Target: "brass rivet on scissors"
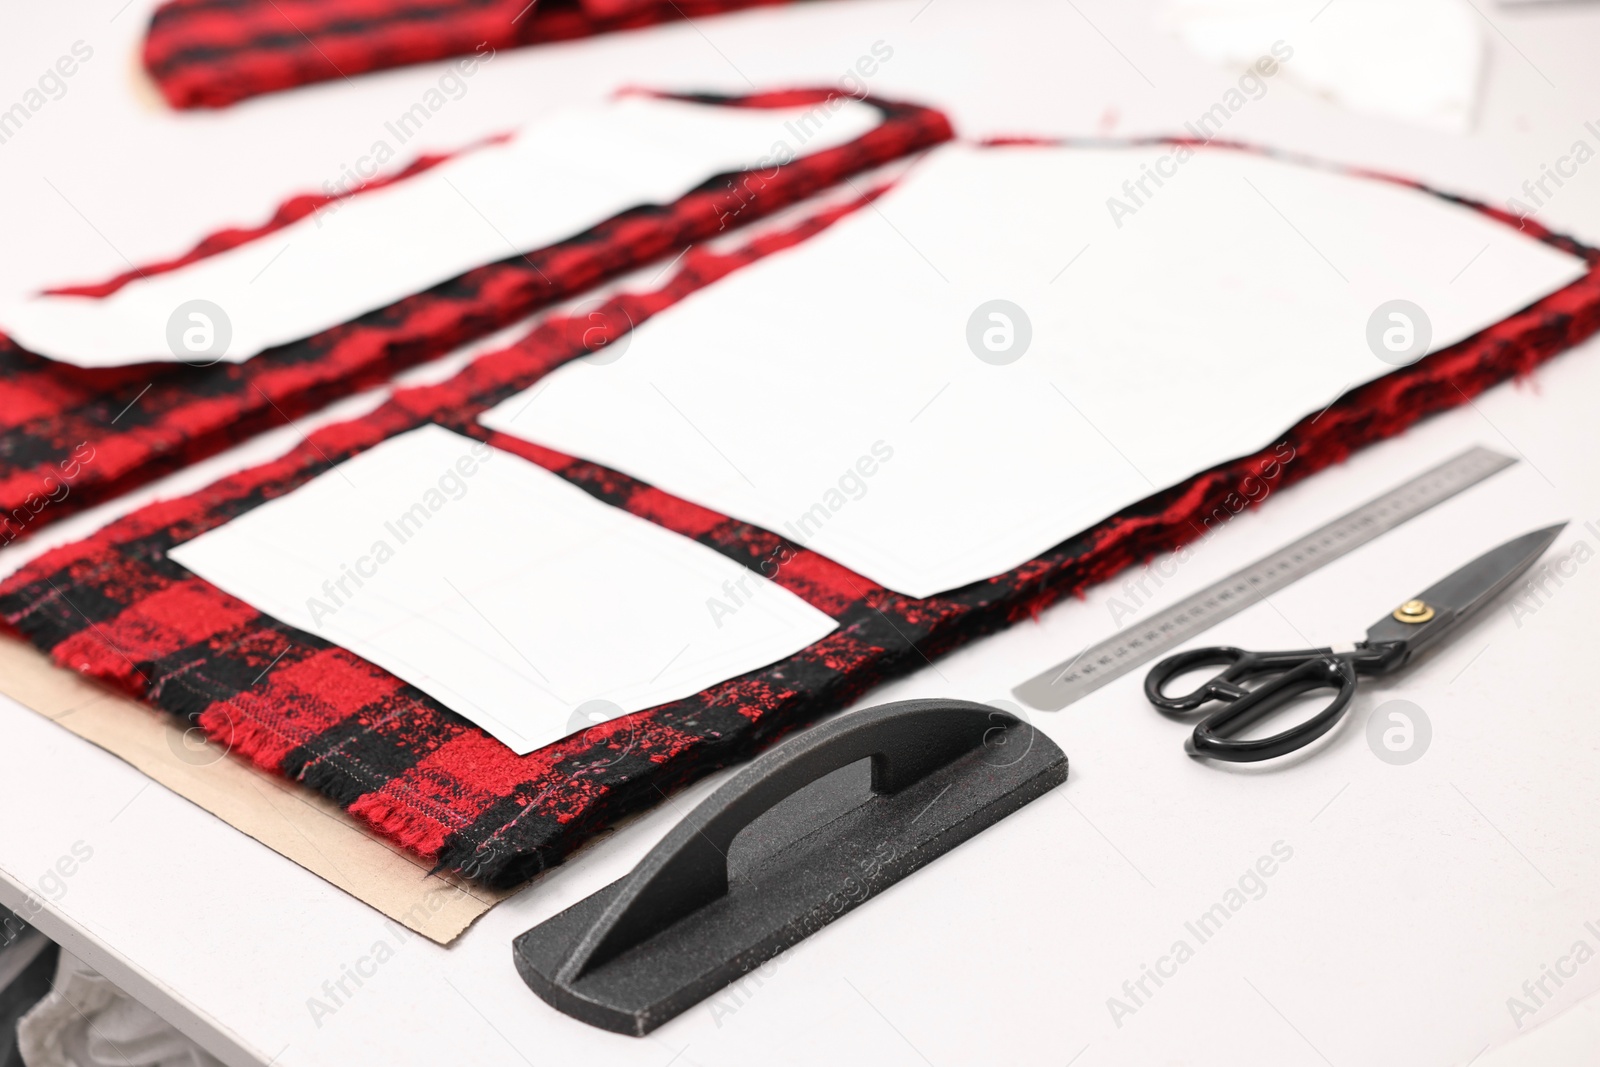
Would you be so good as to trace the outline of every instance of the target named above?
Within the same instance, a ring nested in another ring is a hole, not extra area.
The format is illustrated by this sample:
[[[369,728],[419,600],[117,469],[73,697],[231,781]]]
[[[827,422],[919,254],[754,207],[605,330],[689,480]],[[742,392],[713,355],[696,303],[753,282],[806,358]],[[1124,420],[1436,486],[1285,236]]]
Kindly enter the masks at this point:
[[[1393,617],[1400,622],[1411,624],[1420,624],[1432,620],[1435,616],[1435,609],[1423,601],[1418,599],[1407,600],[1393,612]]]

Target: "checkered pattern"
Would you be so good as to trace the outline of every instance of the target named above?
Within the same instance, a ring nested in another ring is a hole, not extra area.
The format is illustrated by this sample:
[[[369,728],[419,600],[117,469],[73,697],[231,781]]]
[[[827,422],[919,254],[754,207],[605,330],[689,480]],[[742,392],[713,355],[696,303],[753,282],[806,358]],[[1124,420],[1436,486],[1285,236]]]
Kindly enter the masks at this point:
[[[507,349],[482,357],[444,384],[401,391],[369,416],[325,428],[278,461],[232,476],[189,498],[152,505],[39,560],[0,587],[0,617],[56,660],[187,718],[258,766],[316,788],[383,833],[440,865],[497,886],[510,886],[559,861],[605,826],[713,769],[747,758],[772,741],[979,636],[1001,629],[1132,564],[1200,537],[1212,520],[1245,507],[1246,482],[1288,485],[1534,366],[1595,333],[1600,323],[1600,253],[1526,223],[1528,234],[1586,259],[1587,276],[1491,328],[1360,388],[1290,428],[1278,444],[1164,490],[1006,574],[923,600],[903,597],[779,536],[685,501],[609,469],[483,429],[476,416],[585,351],[582,336],[595,320],[552,319]],[[791,591],[839,621],[838,630],[790,658],[671,703],[619,718],[521,757],[424,694],[343,649],[260,614],[169,561],[166,550],[288,491],[369,447],[429,421],[522,455],[610,503],[697,541],[768,575]],[[819,213],[796,228],[765,234],[733,254],[695,249],[664,289],[616,297],[600,311],[604,323],[637,323],[733,270],[806,239],[865,202],[859,199]],[[1470,205],[1513,225],[1513,221],[1483,205]]]
[[[564,242],[488,265],[306,339],[276,347],[240,364],[222,363],[204,369],[166,363],[87,371],[31,355],[0,335],[0,544],[170,472],[276,425],[391,378],[394,374],[494,331],[538,309],[729,227],[746,224],[850,176],[952,136],[940,112],[877,100],[884,122],[853,142],[797,159],[756,181],[753,172],[713,177],[675,203],[636,207]],[[216,233],[183,257],[97,284],[60,291],[103,297],[135,277],[170,270],[288,225],[328,202],[329,197],[303,196],[286,202],[264,227]],[[830,91],[808,90],[739,97],[679,97],[710,105],[781,108],[827,100]],[[365,185],[362,192],[423,171],[448,157],[421,158],[401,174]]]
[[[174,108],[224,107],[250,97],[302,85],[455,56],[491,55],[497,50],[559,41],[790,1],[786,0],[170,0],[155,11],[144,47],[144,65]]]

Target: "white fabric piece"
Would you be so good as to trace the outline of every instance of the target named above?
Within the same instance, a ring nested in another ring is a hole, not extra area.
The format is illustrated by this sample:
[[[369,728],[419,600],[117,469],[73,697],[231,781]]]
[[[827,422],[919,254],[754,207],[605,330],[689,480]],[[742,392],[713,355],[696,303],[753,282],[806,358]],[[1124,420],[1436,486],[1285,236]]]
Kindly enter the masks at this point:
[[[574,712],[584,707],[582,726],[686,696],[794,653],[836,629],[835,621],[796,596],[707,547],[605,503],[533,463],[430,425],[388,440],[293,491],[173,550],[169,557],[261,611],[348,648],[426,692],[523,755],[574,731]],[[598,716],[591,701],[608,701],[615,707]]]
[[[1367,322],[1381,303],[1404,297],[1427,311],[1435,350],[1471,334],[1584,274],[1582,263],[1473,212],[1412,189],[1219,149],[1174,160],[1173,148],[1096,149],[944,147],[932,153],[891,193],[806,242],[741,270],[641,323],[621,359],[604,366],[571,364],[483,415],[484,425],[621,470],[670,492],[790,537],[899,592],[922,597],[1002,573],[1148,494],[1225,460],[1252,452],[1350,386],[1395,369],[1367,348]],[[1031,320],[1032,344],[1016,362],[996,367],[968,348],[969,316],[995,297],[1015,302]],[[1143,205],[1111,222],[1106,201],[1151,168],[1173,172]],[[857,460],[874,453],[871,476]]]
[[[718,173],[771,165],[856,139],[878,123],[878,111],[855,100],[815,108],[769,109],[710,106],[631,95],[603,105],[567,111],[523,128],[510,142],[474,150],[412,178],[352,198],[260,239],[177,270],[132,282],[110,297],[39,296],[0,308],[0,328],[31,352],[84,367],[183,361],[168,342],[169,321],[180,306],[197,299],[209,300],[225,314],[231,334],[225,353],[202,362],[242,362],[266,348],[307,337],[485,264],[557,243],[633,206],[669,203]]]
[[[49,940],[35,929],[23,928],[20,934],[13,937],[9,928],[0,924],[0,1012],[3,1012],[4,996],[10,986],[31,966],[33,962],[50,944]],[[15,915],[0,907],[0,919],[10,918]],[[0,1051],[5,1049],[5,1036],[0,1034]],[[4,1057],[0,1054],[0,1063],[4,1063]]]
[[[76,957],[61,950],[53,990],[18,1022],[18,1049],[26,1067],[224,1067],[220,1061]]]
[[[1464,132],[1471,128],[1486,53],[1478,15],[1465,0],[1270,0],[1169,0],[1161,15],[1191,49],[1213,63],[1243,68],[1257,62],[1277,40],[1289,44],[1294,56],[1281,67],[1286,76],[1350,109],[1453,132]]]

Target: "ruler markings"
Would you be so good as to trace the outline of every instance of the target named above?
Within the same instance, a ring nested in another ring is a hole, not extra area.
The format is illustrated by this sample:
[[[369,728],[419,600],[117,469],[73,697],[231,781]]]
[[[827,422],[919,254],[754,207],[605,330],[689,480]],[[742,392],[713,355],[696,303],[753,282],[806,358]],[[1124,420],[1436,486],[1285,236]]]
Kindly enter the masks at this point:
[[[1179,645],[1218,622],[1261,601],[1268,596],[1517,461],[1482,447],[1475,447],[1369,501],[1163,611],[1149,621],[1118,633],[1014,688],[1014,696],[1037,710],[1057,711],[1147,661]]]

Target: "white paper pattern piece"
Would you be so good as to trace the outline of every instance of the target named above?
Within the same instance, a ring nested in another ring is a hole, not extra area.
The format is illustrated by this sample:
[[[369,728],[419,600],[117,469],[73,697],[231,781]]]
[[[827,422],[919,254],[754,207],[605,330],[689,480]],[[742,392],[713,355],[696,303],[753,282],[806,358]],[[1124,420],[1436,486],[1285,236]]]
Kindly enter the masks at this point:
[[[607,700],[626,713],[676,699],[791,655],[836,629],[833,620],[787,591],[704,546],[602,502],[533,463],[431,425],[390,439],[289,493],[171,551],[171,559],[273,617],[348,648],[438,699],[523,755],[574,731],[574,710]]]
[[[408,180],[357,196],[260,239],[175,271],[135,281],[109,297],[38,296],[0,309],[0,328],[29,351],[79,366],[100,367],[150,361],[241,362],[269,347],[307,337],[479,266],[562,241],[626,209],[648,203],[669,203],[718,173],[767,166],[853,140],[879,123],[877,110],[851,99],[835,110],[736,108],[632,96],[602,105],[568,111],[525,127],[510,142],[474,150]],[[198,299],[221,308],[227,322],[191,320],[177,310]]]
[[[1468,210],[1415,190],[1220,149],[1175,158],[1173,149],[947,148],[934,151],[891,193],[804,243],[740,270],[639,325],[622,359],[602,366],[572,364],[482,416],[485,425],[616,468],[682,497],[786,535],[902,594],[926,596],[1005,572],[1155,490],[1271,444],[1275,435],[1354,385],[1395,369],[1367,347],[1368,319],[1389,300],[1411,300],[1430,316],[1434,350],[1470,335],[1584,274],[1581,262]],[[1010,329],[1017,359],[1000,366],[975,354]],[[1008,326],[979,306],[1009,300],[1029,321]]]

